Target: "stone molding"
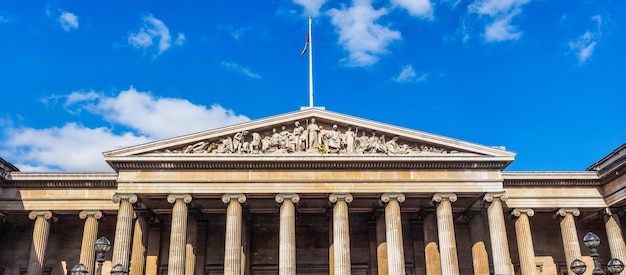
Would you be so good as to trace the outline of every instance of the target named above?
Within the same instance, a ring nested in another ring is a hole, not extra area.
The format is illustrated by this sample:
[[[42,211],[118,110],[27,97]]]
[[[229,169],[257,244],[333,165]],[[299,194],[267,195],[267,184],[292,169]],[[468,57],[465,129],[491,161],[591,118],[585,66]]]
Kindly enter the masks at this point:
[[[353,201],[353,197],[351,194],[345,193],[332,193],[334,194],[330,194],[328,198],[331,203],[335,203],[339,200],[343,200],[347,203],[351,203]]]
[[[512,216],[517,217],[519,217],[523,214],[521,213],[528,215],[526,216],[530,217],[534,216],[534,210],[530,208],[515,208],[511,213]]]
[[[432,198],[431,202],[435,203],[439,203],[444,200],[447,200],[451,202],[456,202],[458,198],[456,194],[454,193],[435,193]]]
[[[299,202],[300,198],[301,197],[297,194],[284,194],[280,193],[282,194],[277,194],[275,197],[275,201],[280,204],[284,202],[286,200],[291,200],[294,204]]]
[[[125,200],[132,204],[136,203],[138,201],[138,197],[134,194],[121,193],[117,193],[112,196],[112,201],[115,203],[119,203],[123,200]]]
[[[387,203],[391,201],[391,200],[395,200],[399,202],[400,203],[404,202],[406,198],[404,194],[402,193],[383,193],[381,196],[381,201],[385,203]]]
[[[28,215],[29,219],[33,219],[32,220],[39,218],[37,217],[42,217],[47,220],[52,218],[53,215],[51,211],[31,211]]]
[[[569,213],[573,215],[574,216],[579,216],[580,214],[580,210],[577,208],[561,208],[556,212],[556,216],[564,217]]]
[[[103,215],[101,211],[97,210],[86,210],[79,212],[79,218],[81,219],[85,219],[89,217],[93,217],[97,220],[99,220]]]
[[[230,203],[231,200],[236,200],[240,203],[245,203],[247,198],[246,198],[245,194],[224,194],[222,197],[222,199],[223,203],[227,204]]]
[[[192,199],[192,196],[189,194],[169,194],[167,197],[167,201],[172,204],[179,200],[181,200],[185,203],[187,204],[191,203]]]

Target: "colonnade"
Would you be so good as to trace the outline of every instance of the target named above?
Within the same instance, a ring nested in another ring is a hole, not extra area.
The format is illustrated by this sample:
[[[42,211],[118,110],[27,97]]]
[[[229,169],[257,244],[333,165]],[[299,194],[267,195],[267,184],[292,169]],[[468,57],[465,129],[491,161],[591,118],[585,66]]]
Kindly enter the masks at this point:
[[[455,193],[434,193],[432,203],[435,207],[434,213],[423,215],[426,275],[460,275],[452,205],[458,199]],[[134,211],[132,204],[138,201],[135,194],[115,194],[112,201],[119,203],[113,250],[112,263],[130,267],[130,274],[144,274],[146,244],[148,236],[148,214]],[[192,194],[169,194],[166,200],[173,205],[169,250],[168,275],[191,275],[195,269],[195,257],[193,247],[196,238],[197,222],[188,221],[188,207],[193,199]],[[377,248],[379,274],[405,274],[405,266],[401,211],[401,204],[407,199],[403,193],[383,193],[380,198],[384,211],[384,245]],[[327,197],[332,206],[332,237],[329,274],[351,275],[349,205],[355,199],[349,193],[333,193]],[[514,274],[507,237],[503,204],[508,198],[505,192],[487,194],[483,197],[487,211],[494,273],[504,275]],[[245,194],[223,194],[222,201],[227,205],[224,253],[224,275],[242,275],[242,232],[243,224],[242,205],[247,199]],[[296,244],[295,209],[301,197],[297,194],[280,194],[274,196],[280,208],[279,261],[279,275],[296,275]],[[535,214],[533,209],[514,208],[510,213],[514,219],[521,275],[536,275],[535,255],[529,219]],[[53,215],[51,211],[33,211],[28,216],[35,221],[28,271],[28,275],[42,275],[50,221]],[[579,208],[562,208],[554,215],[560,218],[560,226],[565,258],[568,263],[582,256],[574,218],[580,214]],[[489,274],[489,262],[484,239],[482,215],[468,215],[469,224],[474,274]],[[95,256],[93,247],[98,231],[98,220],[103,216],[101,211],[81,211],[78,216],[85,220],[80,260],[88,269],[93,275]],[[604,218],[612,258],[626,259],[626,249],[617,217],[607,209]]]

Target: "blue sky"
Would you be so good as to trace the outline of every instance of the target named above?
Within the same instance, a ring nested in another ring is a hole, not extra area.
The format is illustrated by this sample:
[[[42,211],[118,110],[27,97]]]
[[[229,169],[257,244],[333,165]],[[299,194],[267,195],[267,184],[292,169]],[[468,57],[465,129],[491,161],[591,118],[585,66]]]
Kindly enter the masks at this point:
[[[235,123],[285,113],[308,105],[308,59],[298,57],[305,43],[309,14],[313,17],[313,34],[315,105],[333,111],[489,146],[504,146],[518,155],[507,171],[582,171],[626,141],[626,107],[626,5],[625,1],[519,0],[393,0],[383,1],[279,0],[245,1],[40,1],[0,1],[0,156],[24,171],[111,171],[102,158],[102,151],[200,131]]]

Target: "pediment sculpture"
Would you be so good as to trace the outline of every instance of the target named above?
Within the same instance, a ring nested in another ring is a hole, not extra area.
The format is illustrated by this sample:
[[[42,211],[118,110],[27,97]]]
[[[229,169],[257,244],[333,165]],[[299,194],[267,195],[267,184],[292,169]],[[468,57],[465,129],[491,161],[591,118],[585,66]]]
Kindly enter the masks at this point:
[[[376,131],[349,126],[340,126],[330,123],[318,123],[315,118],[311,118],[303,125],[298,121],[294,121],[290,128],[283,124],[278,130],[276,127],[263,129],[245,129],[231,135],[205,139],[194,143],[158,151],[153,153],[211,154],[337,154],[363,154],[394,155],[421,154],[425,153],[442,154],[458,153],[460,151],[424,143],[404,141],[398,136],[385,133],[377,133]]]

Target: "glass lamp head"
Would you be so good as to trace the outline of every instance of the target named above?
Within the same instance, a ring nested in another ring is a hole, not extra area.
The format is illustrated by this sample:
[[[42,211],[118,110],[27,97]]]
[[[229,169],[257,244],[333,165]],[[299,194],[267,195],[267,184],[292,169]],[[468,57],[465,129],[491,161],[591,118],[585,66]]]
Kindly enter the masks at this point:
[[[582,275],[586,270],[586,265],[583,261],[579,259],[576,259],[571,263],[570,268],[574,273],[578,275]]]
[[[128,274],[128,272],[125,267],[124,267],[119,263],[114,266],[113,267],[110,272],[111,275],[124,275]]]
[[[597,248],[600,242],[600,238],[595,234],[593,232],[589,232],[584,236],[583,241],[583,243],[589,248]]]
[[[607,267],[608,271],[612,274],[620,274],[624,269],[624,263],[620,260],[616,258],[613,258],[608,262]]]
[[[71,269],[71,275],[83,275],[88,274],[88,272],[87,268],[84,264],[80,263],[76,265]]]
[[[105,237],[100,237],[95,243],[94,247],[95,247],[96,252],[103,253],[105,253],[109,251],[111,247],[111,244],[109,240]]]

